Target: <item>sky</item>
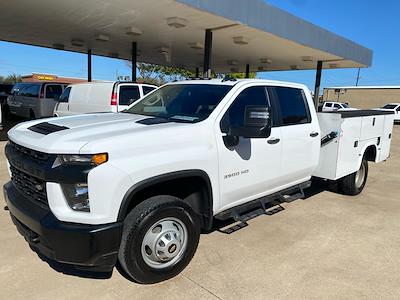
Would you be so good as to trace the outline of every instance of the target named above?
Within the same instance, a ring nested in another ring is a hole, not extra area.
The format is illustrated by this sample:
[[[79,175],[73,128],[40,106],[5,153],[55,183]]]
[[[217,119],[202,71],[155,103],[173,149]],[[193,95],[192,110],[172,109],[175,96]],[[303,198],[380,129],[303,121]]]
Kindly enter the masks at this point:
[[[269,0],[267,2],[308,21],[349,39],[373,50],[373,59],[372,68],[362,69],[359,85],[400,85],[400,19],[398,15],[400,8],[400,1],[394,0],[388,0],[382,1],[372,0]],[[87,73],[87,61],[86,55],[31,46],[0,42],[0,75],[4,76],[11,73],[22,74],[29,74],[33,72],[39,72],[56,74],[60,76],[80,77],[85,78]],[[93,78],[103,80],[115,80],[117,75],[130,76],[130,71],[125,61],[116,59],[93,56],[92,61]],[[321,87],[355,85],[357,74],[357,69],[343,69],[341,70],[323,70]],[[306,84],[310,89],[314,89],[315,71],[290,71],[286,72],[270,72],[258,73],[257,77],[262,78],[297,82]]]

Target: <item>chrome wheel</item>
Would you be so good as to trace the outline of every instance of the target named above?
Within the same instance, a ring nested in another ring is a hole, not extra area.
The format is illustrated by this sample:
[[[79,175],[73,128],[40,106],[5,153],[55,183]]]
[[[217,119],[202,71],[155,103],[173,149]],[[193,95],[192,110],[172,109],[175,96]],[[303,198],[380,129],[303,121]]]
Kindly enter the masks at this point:
[[[153,224],[147,232],[144,237],[141,248],[142,256],[146,264],[151,267],[157,269],[162,269],[176,264],[182,257],[187,247],[188,233],[186,226],[181,220],[172,217],[160,220]]]
[[[365,180],[366,170],[364,163],[362,163],[360,168],[357,172],[355,178],[355,184],[357,188],[363,187],[362,186]]]

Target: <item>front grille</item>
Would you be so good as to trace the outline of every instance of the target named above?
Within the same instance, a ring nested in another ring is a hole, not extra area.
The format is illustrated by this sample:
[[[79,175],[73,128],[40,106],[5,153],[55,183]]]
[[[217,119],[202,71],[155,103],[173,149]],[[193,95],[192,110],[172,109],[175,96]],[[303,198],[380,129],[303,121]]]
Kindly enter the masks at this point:
[[[49,160],[50,156],[51,155],[41,152],[31,149],[27,148],[10,141],[10,145],[18,152],[26,156],[28,156],[37,162],[42,163],[46,162]]]
[[[48,205],[46,189],[46,184],[44,181],[34,177],[10,165],[11,175],[12,173],[11,179],[16,188],[26,196],[32,200],[38,202],[47,206]]]

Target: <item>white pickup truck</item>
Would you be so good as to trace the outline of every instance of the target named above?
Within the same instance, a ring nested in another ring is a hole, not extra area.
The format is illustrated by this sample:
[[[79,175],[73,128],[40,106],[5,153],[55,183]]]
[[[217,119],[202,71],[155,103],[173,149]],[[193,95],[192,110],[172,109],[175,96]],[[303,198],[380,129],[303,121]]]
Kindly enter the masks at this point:
[[[381,162],[389,157],[393,120],[392,112],[359,110],[317,114],[309,91],[304,85],[263,80],[195,80],[168,84],[149,94],[122,113],[106,113],[37,120],[20,124],[9,131],[9,141],[5,150],[12,180],[4,186],[5,198],[13,221],[20,232],[34,249],[50,259],[95,271],[111,271],[118,261],[132,279],[141,283],[154,283],[173,277],[184,269],[195,253],[201,231],[210,231],[216,219],[244,222],[249,218],[248,211],[266,212],[266,203],[273,201],[287,201],[300,198],[314,177],[337,181],[344,194],[357,195],[364,189],[368,173],[368,162]]]

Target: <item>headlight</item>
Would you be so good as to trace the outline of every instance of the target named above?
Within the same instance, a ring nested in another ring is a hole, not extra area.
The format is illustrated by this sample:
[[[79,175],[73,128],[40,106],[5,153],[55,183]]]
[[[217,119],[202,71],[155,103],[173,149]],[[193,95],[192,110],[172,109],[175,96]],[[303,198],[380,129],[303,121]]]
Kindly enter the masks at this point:
[[[79,183],[77,184],[62,184],[62,189],[69,205],[73,210],[77,211],[90,212],[90,205],[88,195],[88,185],[85,183]]]
[[[108,154],[106,153],[100,153],[102,154],[86,155],[81,155],[77,154],[67,155],[63,154],[58,156],[59,159],[61,164],[68,165],[92,165],[96,166],[104,163],[108,161]]]

